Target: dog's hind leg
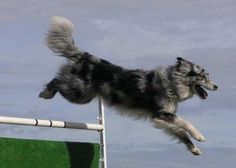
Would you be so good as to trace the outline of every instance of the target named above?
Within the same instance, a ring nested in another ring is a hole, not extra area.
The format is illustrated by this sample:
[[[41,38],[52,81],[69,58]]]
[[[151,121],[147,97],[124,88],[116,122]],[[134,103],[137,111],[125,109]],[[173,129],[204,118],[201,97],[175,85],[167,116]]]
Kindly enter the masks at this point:
[[[57,80],[59,79],[54,78],[52,81],[47,84],[45,89],[41,92],[40,91],[39,97],[42,98],[47,99],[51,99],[56,95],[57,91],[58,91],[56,86],[59,81]]]
[[[205,141],[205,137],[189,122],[185,120],[180,117],[179,117],[174,114],[166,112],[158,112],[153,115],[153,120],[155,123],[155,119],[159,120],[163,120],[171,124],[173,124],[179,127],[180,127],[186,131],[189,132],[189,133],[192,137],[198,141]]]
[[[155,127],[163,129],[166,133],[170,135],[175,137],[176,138],[181,142],[185,144],[188,150],[195,155],[200,155],[201,153],[200,149],[196,147],[190,139],[190,138],[186,131],[178,126],[169,123],[163,120],[155,119]]]

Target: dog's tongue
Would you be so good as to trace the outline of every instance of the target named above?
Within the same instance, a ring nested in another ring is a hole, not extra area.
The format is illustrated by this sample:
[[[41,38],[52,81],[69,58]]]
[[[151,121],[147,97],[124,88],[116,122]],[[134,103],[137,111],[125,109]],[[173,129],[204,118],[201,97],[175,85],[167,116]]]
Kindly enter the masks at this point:
[[[208,94],[200,85],[196,85],[195,88],[199,95],[202,99],[206,99],[208,95]]]

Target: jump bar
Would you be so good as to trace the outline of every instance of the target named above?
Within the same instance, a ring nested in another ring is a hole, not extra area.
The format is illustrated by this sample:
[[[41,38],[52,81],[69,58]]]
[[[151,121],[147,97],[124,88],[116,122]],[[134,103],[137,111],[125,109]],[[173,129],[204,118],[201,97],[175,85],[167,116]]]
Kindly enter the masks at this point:
[[[97,131],[101,131],[104,129],[103,125],[99,124],[92,124],[84,123],[70,122],[60,121],[50,120],[34,119],[28,118],[24,118],[10,117],[0,116],[0,123],[3,124],[23,125],[27,126],[31,126],[48,127],[60,128],[77,129],[90,130]]]

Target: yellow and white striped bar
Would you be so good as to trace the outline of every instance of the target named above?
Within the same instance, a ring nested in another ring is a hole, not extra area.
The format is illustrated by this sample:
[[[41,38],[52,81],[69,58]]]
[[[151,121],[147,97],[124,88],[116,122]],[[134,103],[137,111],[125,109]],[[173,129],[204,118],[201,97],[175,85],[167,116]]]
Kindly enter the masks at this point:
[[[5,124],[23,125],[27,126],[31,126],[48,127],[61,128],[78,129],[89,130],[98,131],[102,131],[104,128],[105,127],[101,124],[90,124],[86,123],[68,122],[62,121],[48,120],[36,119],[26,118],[10,117],[0,116],[0,123]]]

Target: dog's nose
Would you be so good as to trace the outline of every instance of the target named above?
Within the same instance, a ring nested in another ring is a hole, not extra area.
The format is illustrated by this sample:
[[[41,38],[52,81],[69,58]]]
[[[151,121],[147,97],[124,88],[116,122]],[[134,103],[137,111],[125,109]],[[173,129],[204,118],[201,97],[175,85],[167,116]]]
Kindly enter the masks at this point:
[[[214,90],[217,90],[218,88],[218,86],[216,85],[214,85]]]

